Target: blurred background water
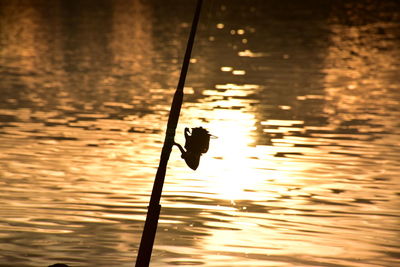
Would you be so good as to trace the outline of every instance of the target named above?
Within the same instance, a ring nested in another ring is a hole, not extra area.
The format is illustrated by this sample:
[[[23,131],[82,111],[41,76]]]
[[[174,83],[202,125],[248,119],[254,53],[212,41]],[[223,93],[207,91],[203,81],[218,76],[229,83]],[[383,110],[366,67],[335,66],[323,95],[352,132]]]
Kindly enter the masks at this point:
[[[205,0],[202,15],[187,81],[177,139],[182,144],[184,127],[204,126],[215,136],[196,173],[184,165],[176,148],[171,156],[161,203],[162,208],[151,266],[395,266],[400,264],[400,5],[399,1],[347,1]],[[60,261],[73,266],[134,266],[155,173],[157,168],[170,104],[178,79],[194,8],[195,1],[173,0],[86,1],[0,0],[0,224],[0,266],[46,266]]]

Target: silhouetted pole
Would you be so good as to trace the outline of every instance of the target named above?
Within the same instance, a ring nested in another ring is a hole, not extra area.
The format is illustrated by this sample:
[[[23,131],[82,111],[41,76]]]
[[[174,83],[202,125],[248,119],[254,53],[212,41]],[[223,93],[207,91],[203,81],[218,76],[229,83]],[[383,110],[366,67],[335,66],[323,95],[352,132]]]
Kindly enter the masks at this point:
[[[180,77],[171,107],[167,127],[165,139],[160,158],[159,166],[156,174],[145,223],[135,267],[145,267],[149,266],[152,250],[157,229],[158,221],[161,207],[160,200],[166,172],[167,165],[174,142],[175,133],[178,122],[184,94],[183,91],[189,64],[197,27],[200,15],[201,8],[203,0],[198,0],[197,3],[185,54],[182,66]]]

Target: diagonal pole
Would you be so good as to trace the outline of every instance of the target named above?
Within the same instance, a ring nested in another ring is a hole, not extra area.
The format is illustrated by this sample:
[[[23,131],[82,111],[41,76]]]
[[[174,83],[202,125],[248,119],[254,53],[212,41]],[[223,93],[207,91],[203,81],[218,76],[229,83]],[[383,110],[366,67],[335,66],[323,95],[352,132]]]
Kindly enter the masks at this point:
[[[197,3],[190,33],[184,58],[180,76],[176,91],[172,103],[168,121],[165,139],[160,158],[159,166],[155,178],[147,214],[137,258],[135,267],[148,267],[150,262],[151,255],[155,237],[161,208],[160,201],[163,186],[168,162],[172,148],[174,144],[174,140],[176,129],[178,122],[184,94],[183,90],[189,65],[197,27],[199,21],[201,8],[203,0],[198,0]]]

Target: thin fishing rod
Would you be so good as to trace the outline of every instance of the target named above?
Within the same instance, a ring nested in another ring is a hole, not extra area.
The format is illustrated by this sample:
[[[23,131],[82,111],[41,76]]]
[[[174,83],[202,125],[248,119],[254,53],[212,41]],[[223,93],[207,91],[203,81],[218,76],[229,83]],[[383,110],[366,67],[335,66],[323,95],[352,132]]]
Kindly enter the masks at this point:
[[[163,186],[168,162],[172,148],[175,142],[174,141],[176,129],[179,119],[184,94],[183,90],[189,66],[191,54],[193,46],[203,0],[198,0],[196,7],[191,29],[181,70],[180,76],[176,91],[174,95],[170,111],[165,138],[163,147],[161,153],[159,166],[156,174],[147,214],[137,258],[135,267],[148,267],[149,265],[157,228],[161,208],[160,201]]]

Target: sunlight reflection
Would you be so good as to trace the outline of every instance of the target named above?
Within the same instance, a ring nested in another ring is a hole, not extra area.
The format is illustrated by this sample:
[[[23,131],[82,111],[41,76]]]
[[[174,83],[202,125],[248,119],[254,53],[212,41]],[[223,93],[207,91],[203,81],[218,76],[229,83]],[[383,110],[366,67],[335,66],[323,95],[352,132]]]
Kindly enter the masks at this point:
[[[219,138],[211,141],[210,150],[205,157],[198,171],[197,176],[207,179],[208,191],[217,195],[223,199],[230,200],[251,198],[251,194],[244,189],[254,188],[262,181],[262,177],[256,175],[257,171],[253,168],[254,162],[250,157],[252,148],[248,146],[253,142],[252,131],[254,128],[254,115],[239,110],[231,109],[232,106],[246,106],[248,103],[239,99],[231,99],[224,101],[216,101],[208,104],[212,106],[219,106],[220,108],[211,110],[212,114],[207,116],[213,118],[207,126],[210,132]],[[241,95],[243,90],[253,89],[257,86],[240,86],[231,84],[223,87],[237,89],[237,93],[227,90],[233,95]],[[197,113],[193,108],[193,116]]]
[[[332,127],[343,127],[344,124],[348,127],[357,128],[361,131],[372,132],[371,123],[382,124],[392,127],[397,120],[393,117],[390,112],[382,116],[388,106],[397,106],[396,95],[396,90],[390,90],[399,86],[390,83],[390,77],[394,75],[388,70],[388,66],[394,66],[399,56],[397,49],[389,49],[397,46],[397,40],[386,37],[382,34],[379,34],[379,29],[384,26],[395,27],[395,25],[375,24],[356,27],[331,26],[332,33],[331,40],[332,44],[329,49],[326,59],[325,77],[326,93],[328,101],[324,111],[330,115],[330,122]],[[331,61],[341,59],[341,64],[346,67],[342,69],[331,69]],[[380,108],[375,107],[373,111],[371,108],[378,100]],[[359,36],[366,36],[364,39]],[[376,33],[366,35],[366,33]],[[381,40],[385,40],[383,44]],[[344,110],[348,112],[340,112]]]
[[[268,2],[235,5],[232,1],[203,16],[209,21],[200,25],[185,89],[185,96],[175,140],[184,145],[184,127],[204,127],[218,138],[211,140],[209,151],[203,155],[197,172],[189,169],[176,146],[172,151],[161,199],[162,207],[152,261],[154,266],[191,265],[235,266],[374,265],[395,266],[399,248],[397,235],[399,196],[398,168],[399,142],[398,23],[378,22],[344,25],[329,20],[330,5],[321,4],[322,14],[307,3],[291,1],[272,10]],[[11,259],[15,266],[44,266],[48,259],[70,259],[79,266],[130,266],[137,250],[165,135],[165,129],[189,29],[192,4],[184,0],[178,5],[159,5],[155,1],[125,1],[39,2],[34,9],[28,7],[33,1],[0,4],[1,57],[0,72],[3,96],[0,111],[0,178],[2,211],[0,236],[4,237],[0,262]]]

